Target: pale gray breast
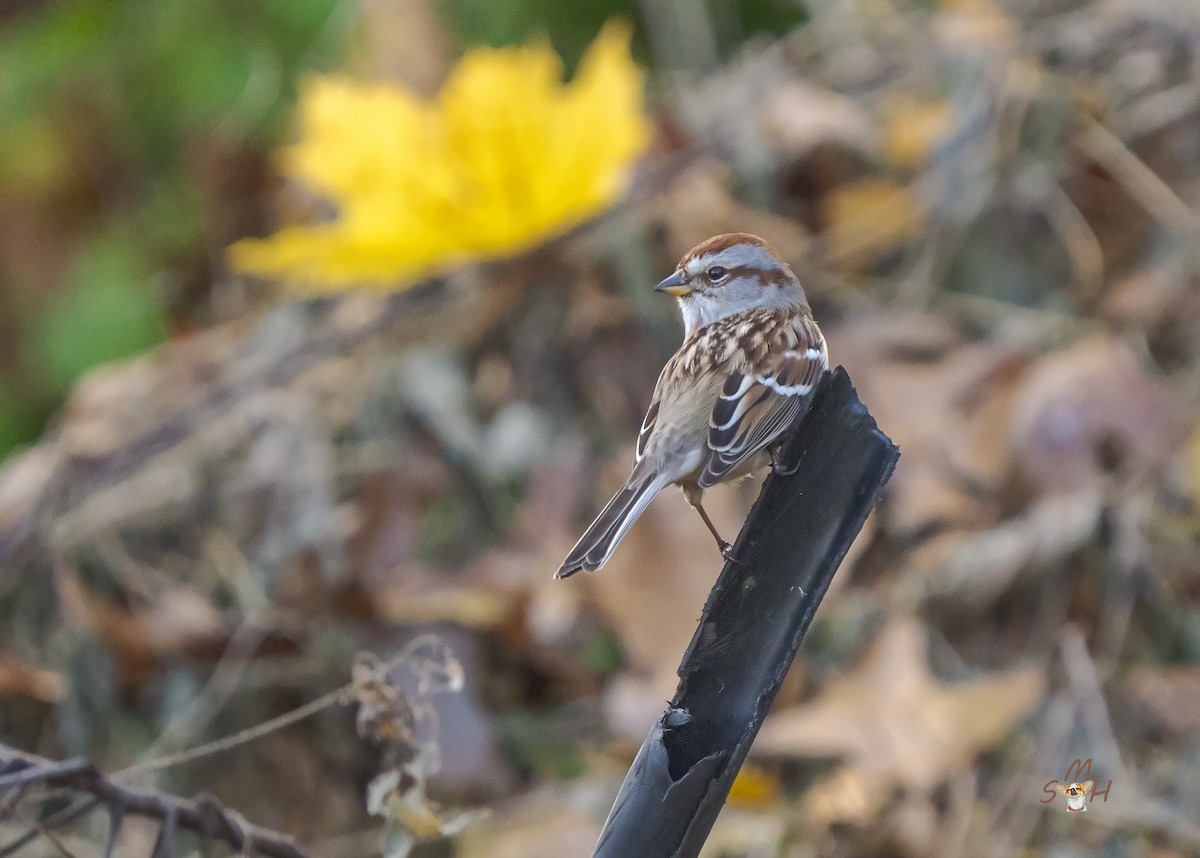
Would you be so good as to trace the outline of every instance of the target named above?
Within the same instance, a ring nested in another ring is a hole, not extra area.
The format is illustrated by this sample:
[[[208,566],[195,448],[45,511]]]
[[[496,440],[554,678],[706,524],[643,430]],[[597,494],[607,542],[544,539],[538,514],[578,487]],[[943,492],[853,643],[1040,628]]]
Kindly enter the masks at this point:
[[[654,431],[650,434],[642,457],[659,464],[661,468],[672,469],[694,454],[701,454],[692,468],[700,469],[708,450],[708,418],[725,382],[724,366],[733,331],[715,330],[719,324],[710,325],[701,341],[692,335],[683,345],[663,370],[655,397]]]

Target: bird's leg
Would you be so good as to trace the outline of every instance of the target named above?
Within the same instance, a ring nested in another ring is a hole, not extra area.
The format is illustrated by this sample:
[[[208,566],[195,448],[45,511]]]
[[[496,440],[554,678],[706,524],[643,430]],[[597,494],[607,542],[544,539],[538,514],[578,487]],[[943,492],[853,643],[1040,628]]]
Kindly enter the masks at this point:
[[[732,553],[732,545],[723,539],[715,527],[701,503],[701,490],[694,488],[684,488],[684,494],[687,501],[698,513],[707,528],[715,540],[722,555],[726,560],[734,560]]]
[[[772,472],[782,477],[789,477],[795,474],[799,469],[799,463],[790,468],[786,468],[782,463],[779,457],[781,452],[779,444],[771,447],[769,452],[772,466]]]
[[[732,547],[728,542],[722,539],[701,503],[697,502],[694,506],[709,531],[717,542],[718,547],[721,552],[727,559]]]

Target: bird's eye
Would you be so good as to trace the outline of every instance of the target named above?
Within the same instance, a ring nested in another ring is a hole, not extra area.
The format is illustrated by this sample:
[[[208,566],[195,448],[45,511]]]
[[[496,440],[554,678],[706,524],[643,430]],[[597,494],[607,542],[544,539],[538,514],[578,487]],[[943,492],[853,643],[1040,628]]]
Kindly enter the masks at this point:
[[[720,281],[727,277],[729,273],[725,267],[719,266],[712,266],[707,271],[707,276],[714,282]]]

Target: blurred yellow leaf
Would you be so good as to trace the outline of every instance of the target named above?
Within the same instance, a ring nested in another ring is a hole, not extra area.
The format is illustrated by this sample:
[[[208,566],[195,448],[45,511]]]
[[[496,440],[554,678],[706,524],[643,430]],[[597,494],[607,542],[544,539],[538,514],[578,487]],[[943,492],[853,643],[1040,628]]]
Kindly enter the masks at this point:
[[[779,796],[781,791],[780,781],[776,774],[761,767],[746,763],[738,773],[731,787],[728,798],[730,803],[753,807],[762,807],[772,805]]]
[[[905,168],[919,167],[928,157],[933,148],[947,135],[952,126],[952,111],[949,103],[944,100],[921,102],[911,98],[901,96],[886,100],[882,106],[883,120],[883,145],[886,156],[892,163]]]
[[[244,273],[287,280],[294,288],[321,291],[358,286],[395,288],[416,277],[466,261],[508,255],[562,232],[609,207],[624,189],[631,163],[649,139],[648,127],[640,109],[642,77],[629,52],[629,27],[611,23],[598,35],[570,85],[561,83],[562,64],[547,43],[518,48],[473,50],[458,63],[435,100],[423,100],[396,86],[360,84],[343,78],[316,78],[303,89],[299,111],[300,141],[282,155],[285,173],[334,202],[337,213],[333,222],[287,228],[266,239],[241,240],[230,249],[231,266]]]
[[[399,585],[384,586],[375,594],[377,610],[381,616],[394,623],[418,624],[442,622],[451,622],[473,628],[490,628],[502,621],[512,608],[511,597],[474,588],[443,587],[428,591],[419,591]]]
[[[1189,443],[1191,488],[1193,494],[1193,498],[1200,506],[1200,430],[1197,430],[1193,435]]]
[[[920,209],[908,188],[882,181],[863,180],[838,187],[831,192],[826,204],[827,241],[830,255],[842,267],[857,268],[878,256],[894,250],[918,233],[921,222]]]

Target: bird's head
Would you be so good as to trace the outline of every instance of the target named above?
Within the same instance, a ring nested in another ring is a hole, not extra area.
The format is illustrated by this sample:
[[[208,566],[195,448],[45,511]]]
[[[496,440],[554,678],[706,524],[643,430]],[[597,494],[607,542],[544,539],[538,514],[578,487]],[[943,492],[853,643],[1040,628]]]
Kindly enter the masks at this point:
[[[687,334],[729,315],[755,309],[792,309],[807,305],[805,294],[794,273],[762,239],[748,233],[729,233],[710,238],[685,254],[672,274],[657,285],[656,290],[678,298]]]

